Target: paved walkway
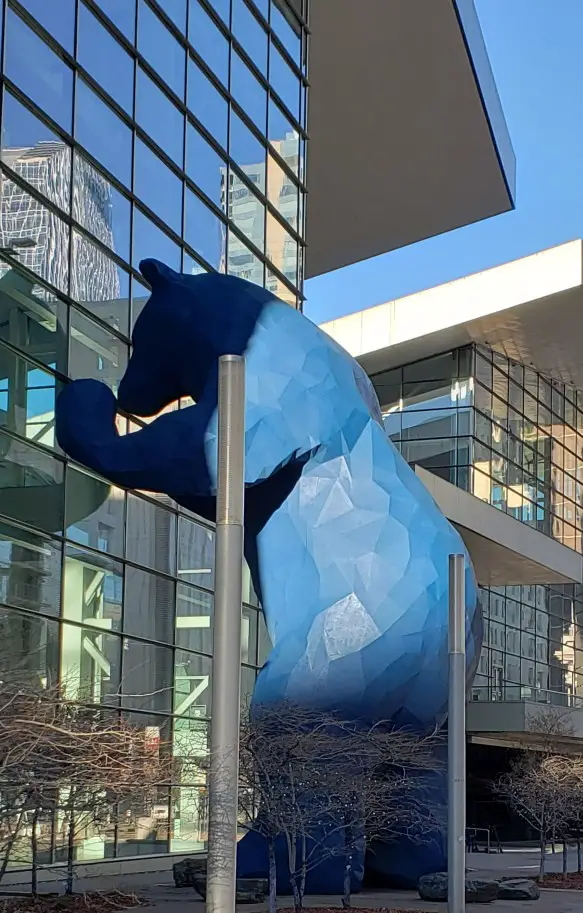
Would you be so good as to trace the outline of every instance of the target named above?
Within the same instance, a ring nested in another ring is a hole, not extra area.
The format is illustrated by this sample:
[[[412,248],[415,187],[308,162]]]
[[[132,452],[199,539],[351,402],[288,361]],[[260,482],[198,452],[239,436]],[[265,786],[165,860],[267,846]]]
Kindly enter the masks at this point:
[[[528,902],[496,901],[483,907],[472,905],[471,909],[482,910],[486,913],[517,913],[528,910],[532,913],[583,913],[583,892],[572,891],[544,890],[539,901]],[[423,902],[414,892],[385,892],[383,893],[365,893],[353,896],[353,904],[355,908],[408,910],[430,913],[447,913],[447,904]],[[139,893],[148,901],[148,906],[140,908],[145,913],[204,913],[204,905],[191,889],[162,890],[154,888]],[[305,898],[305,907],[336,907],[341,912],[341,907],[338,896],[320,896]],[[237,908],[242,913],[265,913],[267,906],[263,905],[243,905]],[[282,898],[278,903],[279,908],[290,908],[291,898]]]
[[[76,884],[76,891],[118,888],[139,894],[148,905],[140,908],[145,913],[205,913],[204,903],[193,889],[176,889],[173,884],[172,871],[141,873],[115,877],[98,877],[79,880]],[[467,854],[467,869],[477,874],[493,877],[500,875],[533,876],[538,873],[539,856],[536,850],[520,850],[494,854]],[[540,900],[533,902],[497,901],[484,907],[484,913],[517,913],[528,910],[532,913],[583,913],[583,891],[543,890]],[[366,892],[353,897],[354,908],[388,909],[422,911],[429,913],[446,913],[447,905],[421,901],[415,892]],[[306,897],[305,907],[334,907],[341,911],[340,898],[335,896]],[[562,871],[562,854],[558,852],[547,856],[547,871]],[[263,905],[240,905],[239,913],[265,913],[267,906]],[[569,869],[576,870],[576,850],[569,851]],[[284,897],[277,903],[280,908],[290,908],[292,898]],[[478,913],[483,907],[469,907]]]

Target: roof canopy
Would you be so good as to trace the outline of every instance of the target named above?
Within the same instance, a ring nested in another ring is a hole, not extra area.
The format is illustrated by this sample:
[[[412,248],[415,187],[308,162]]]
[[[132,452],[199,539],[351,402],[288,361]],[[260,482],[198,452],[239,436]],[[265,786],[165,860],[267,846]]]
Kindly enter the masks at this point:
[[[508,210],[513,206],[514,156],[472,0],[328,0],[310,0],[309,132],[306,274],[308,278]]]

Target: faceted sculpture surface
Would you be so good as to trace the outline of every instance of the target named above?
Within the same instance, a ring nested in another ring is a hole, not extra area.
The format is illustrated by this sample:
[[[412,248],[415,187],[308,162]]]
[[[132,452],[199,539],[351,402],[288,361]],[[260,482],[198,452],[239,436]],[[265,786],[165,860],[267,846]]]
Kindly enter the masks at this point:
[[[119,485],[163,492],[192,511],[213,520],[217,472],[217,364],[221,353],[246,355],[246,482],[245,553],[274,647],[256,682],[253,703],[263,705],[285,699],[333,710],[349,719],[384,720],[425,730],[444,720],[447,704],[448,554],[466,552],[462,540],[384,432],[378,401],[370,381],[358,363],[307,318],[262,289],[238,279],[217,275],[183,276],[150,259],[140,266],[153,291],[134,328],[132,356],[116,397],[108,388],[93,380],[74,381],[62,392],[57,409],[57,435],[67,454]],[[466,554],[467,644],[468,676],[472,676],[481,646],[481,624],[472,567]],[[120,438],[114,425],[117,408],[141,416],[152,416],[178,398],[191,396],[197,404],[161,415],[141,430]],[[443,866],[440,847],[409,848],[406,855],[412,878]]]

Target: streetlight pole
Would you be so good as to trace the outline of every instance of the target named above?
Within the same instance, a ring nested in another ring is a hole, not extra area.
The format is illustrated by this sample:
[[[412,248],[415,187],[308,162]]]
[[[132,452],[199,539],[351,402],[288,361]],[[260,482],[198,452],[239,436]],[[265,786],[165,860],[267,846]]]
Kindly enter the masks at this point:
[[[219,360],[218,425],[218,453],[213,654],[210,775],[209,780],[209,812],[206,913],[234,913],[236,898],[236,872],[240,699],[244,483],[245,381],[245,361],[243,356],[223,355]]]
[[[449,559],[449,622],[448,626],[449,652],[448,744],[448,913],[465,913],[465,836],[466,814],[466,786],[465,782],[466,762],[465,724],[466,710],[466,672],[465,577],[465,557],[461,554],[450,554]]]

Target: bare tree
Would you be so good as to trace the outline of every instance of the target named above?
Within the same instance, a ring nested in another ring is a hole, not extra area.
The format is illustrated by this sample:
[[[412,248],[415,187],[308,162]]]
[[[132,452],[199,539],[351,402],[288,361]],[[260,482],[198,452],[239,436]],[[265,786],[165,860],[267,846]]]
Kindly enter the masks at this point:
[[[563,866],[563,878],[568,877],[567,836],[568,832],[575,835],[577,848],[577,870],[580,874],[583,870],[583,850],[582,846],[583,826],[583,755],[557,755],[546,758],[542,763],[542,767],[545,774],[553,782],[557,784],[557,789],[561,791],[566,810],[565,823]]]
[[[126,803],[171,781],[171,770],[160,749],[148,743],[143,732],[110,712],[86,707],[65,699],[59,686],[41,687],[10,680],[0,684],[0,817],[3,856],[0,877],[4,874],[18,842],[29,842],[31,862],[31,883],[33,894],[37,891],[39,855],[39,825],[45,820],[60,820],[66,841],[66,892],[72,894],[77,834],[89,827],[97,828],[111,822],[120,803]]]
[[[353,857],[359,849],[364,852],[366,842],[376,838],[391,839],[406,833],[419,840],[438,827],[437,805],[431,793],[428,776],[440,765],[436,760],[437,734],[422,737],[384,724],[368,727],[316,710],[288,704],[267,708],[243,722],[240,741],[240,804],[244,826],[263,835],[268,844],[270,909],[275,910],[276,890],[275,844],[282,837],[287,845],[288,865],[295,909],[302,909],[308,873],[332,856],[345,857],[344,904],[349,907]]]
[[[539,839],[540,855],[539,878],[545,875],[546,847],[548,840],[557,832],[564,831],[568,818],[568,795],[565,782],[556,759],[537,752],[530,752],[524,754],[515,764],[510,772],[499,780],[495,787],[498,793],[518,815],[537,831]]]

